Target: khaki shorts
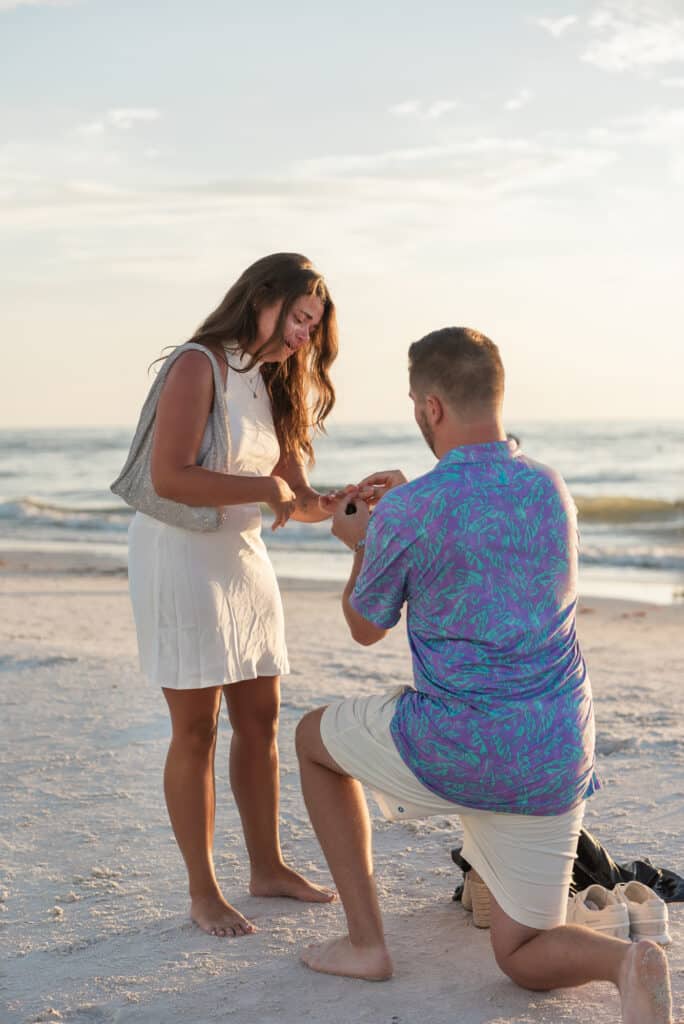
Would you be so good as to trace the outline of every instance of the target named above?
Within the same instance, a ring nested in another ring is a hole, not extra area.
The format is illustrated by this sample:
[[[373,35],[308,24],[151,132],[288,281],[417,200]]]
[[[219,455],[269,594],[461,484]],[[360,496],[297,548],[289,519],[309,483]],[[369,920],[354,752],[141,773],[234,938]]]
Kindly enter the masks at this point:
[[[329,754],[347,774],[357,779],[370,789],[386,819],[395,820],[441,815],[456,815],[460,817],[464,835],[462,855],[480,875],[505,913],[515,921],[535,929],[550,929],[565,922],[569,886],[584,810],[584,802],[567,812],[552,816],[523,815],[479,810],[455,804],[431,792],[416,777],[399,755],[390,733],[390,725],[400,690],[386,695],[349,699],[327,706],[321,719],[321,738]]]

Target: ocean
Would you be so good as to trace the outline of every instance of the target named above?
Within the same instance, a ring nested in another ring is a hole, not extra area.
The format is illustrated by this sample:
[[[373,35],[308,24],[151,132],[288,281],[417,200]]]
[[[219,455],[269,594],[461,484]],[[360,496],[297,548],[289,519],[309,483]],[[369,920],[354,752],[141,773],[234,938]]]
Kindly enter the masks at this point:
[[[585,596],[607,596],[667,603],[684,599],[684,421],[664,423],[637,422],[553,423],[540,421],[507,425],[528,455],[561,471],[579,508],[581,538],[580,592]],[[126,565],[126,535],[132,512],[108,488],[124,462],[133,428],[0,430],[0,550],[20,552],[24,565],[39,565],[48,555],[58,556],[61,568],[124,572]],[[353,482],[376,470],[401,467],[409,478],[429,470],[435,461],[412,422],[407,424],[335,425],[316,444],[317,463],[310,473],[312,483],[322,491]],[[264,518],[264,536],[280,578],[346,580],[349,562],[348,552],[332,537],[326,524],[312,526],[292,522],[276,533],[269,531],[267,509]]]

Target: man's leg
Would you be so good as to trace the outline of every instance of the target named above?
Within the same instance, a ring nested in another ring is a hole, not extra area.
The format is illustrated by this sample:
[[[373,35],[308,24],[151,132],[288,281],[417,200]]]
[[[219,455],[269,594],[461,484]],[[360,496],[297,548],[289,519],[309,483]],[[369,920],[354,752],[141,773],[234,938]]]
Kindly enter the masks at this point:
[[[508,916],[492,897],[491,940],[497,962],[503,972],[521,987],[543,991],[557,988],[578,986],[591,981],[610,981],[618,987],[622,1003],[622,1017],[624,1024],[671,1024],[671,999],[667,961],[661,949],[649,940],[636,943],[607,937],[581,926],[563,926],[544,931],[538,931],[520,924]]]
[[[305,964],[319,972],[376,980],[388,979],[392,973],[392,964],[386,946],[373,872],[370,822],[367,805],[361,784],[346,774],[328,754],[320,736],[320,722],[324,709],[319,709],[306,715],[298,725],[296,739],[304,799],[315,831],[335,882],[347,918],[348,934],[324,944],[308,947],[301,956]]]

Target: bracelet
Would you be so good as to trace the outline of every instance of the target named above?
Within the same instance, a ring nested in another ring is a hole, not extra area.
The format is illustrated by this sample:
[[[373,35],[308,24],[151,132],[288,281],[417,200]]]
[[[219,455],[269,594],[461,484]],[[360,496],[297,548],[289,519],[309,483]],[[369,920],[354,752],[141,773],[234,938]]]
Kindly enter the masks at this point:
[[[365,537],[357,541],[352,550],[356,553],[356,552],[361,551],[365,548],[366,541]]]

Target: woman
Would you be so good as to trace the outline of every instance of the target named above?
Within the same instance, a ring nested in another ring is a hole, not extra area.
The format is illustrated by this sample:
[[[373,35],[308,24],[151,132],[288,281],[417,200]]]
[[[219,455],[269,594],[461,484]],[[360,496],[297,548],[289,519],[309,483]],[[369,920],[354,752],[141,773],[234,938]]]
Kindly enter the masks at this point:
[[[172,733],[163,783],[169,816],[188,871],[192,919],[209,934],[242,936],[255,930],[252,924],[225,900],[215,875],[212,854],[215,800],[214,759],[219,709],[224,694],[233,731],[230,754],[230,781],[240,814],[251,868],[250,893],[256,896],[288,896],[307,901],[328,902],[335,893],[310,883],[283,863],[278,836],[278,754],[276,741],[280,674],[288,671],[281,602],[277,582],[261,536],[260,504],[268,504],[274,513],[273,529],[283,527],[290,518],[313,523],[329,518],[334,502],[310,488],[303,462],[312,458],[311,426],[320,428],[335,402],[328,370],[337,353],[336,311],[323,278],[302,255],[285,253],[267,256],[248,268],[190,340],[208,348],[218,359],[224,381],[230,446],[228,473],[213,472],[197,465],[206,437],[214,389],[212,363],[202,351],[190,350],[177,357],[167,376],[157,405],[151,467],[153,488],[162,497],[191,506],[227,507],[223,524],[217,531],[199,532],[170,526],[137,512],[129,531],[129,580],[143,673],[162,689],[170,710]]]

